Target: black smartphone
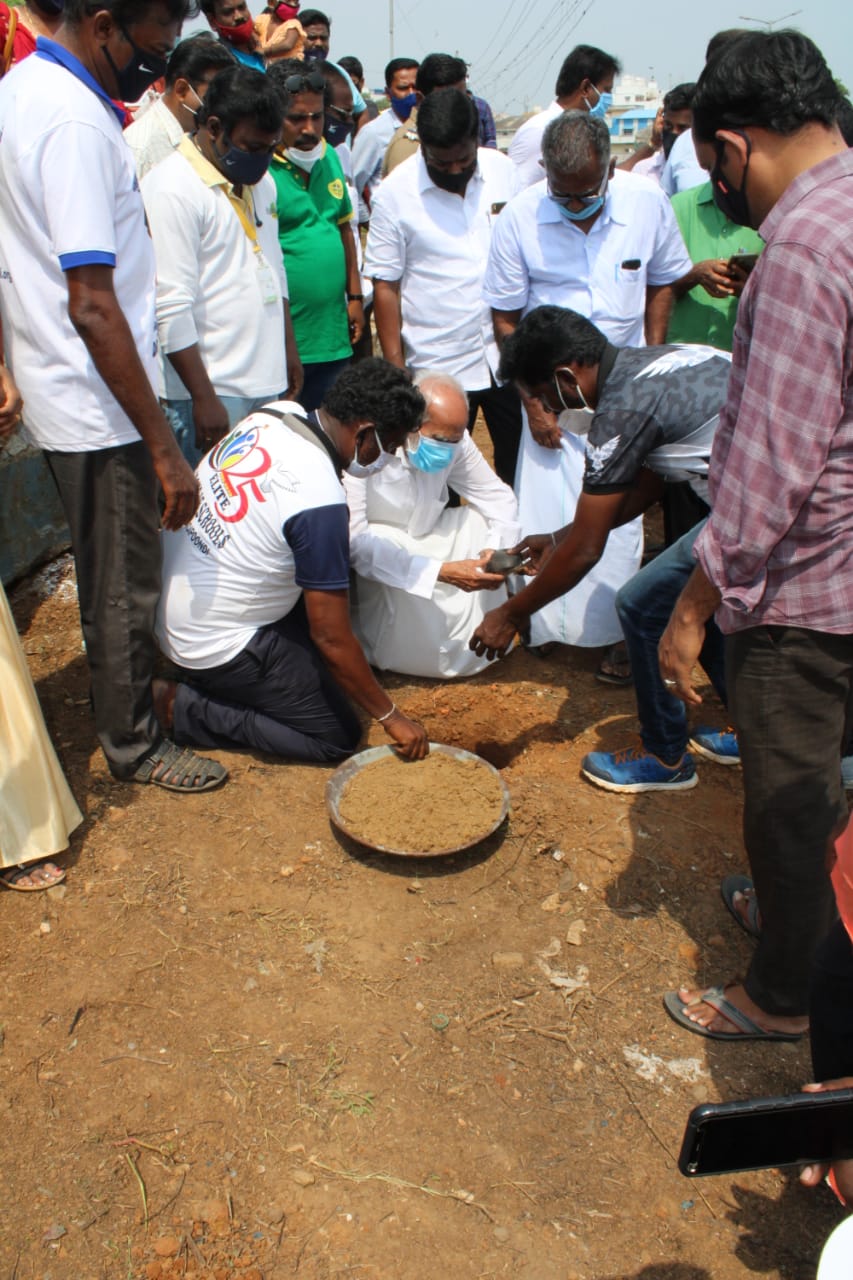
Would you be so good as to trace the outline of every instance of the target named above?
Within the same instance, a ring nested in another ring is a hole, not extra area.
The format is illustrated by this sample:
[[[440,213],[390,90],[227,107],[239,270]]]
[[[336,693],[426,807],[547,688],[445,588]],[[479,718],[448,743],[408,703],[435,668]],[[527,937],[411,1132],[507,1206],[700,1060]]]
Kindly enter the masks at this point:
[[[758,253],[736,253],[729,258],[729,264],[738,267],[748,274],[754,267],[758,258]]]
[[[853,1157],[853,1087],[818,1093],[803,1093],[697,1106],[689,1115],[678,1163],[681,1173],[688,1177],[724,1174],[750,1170],[811,1163],[825,1163]]]

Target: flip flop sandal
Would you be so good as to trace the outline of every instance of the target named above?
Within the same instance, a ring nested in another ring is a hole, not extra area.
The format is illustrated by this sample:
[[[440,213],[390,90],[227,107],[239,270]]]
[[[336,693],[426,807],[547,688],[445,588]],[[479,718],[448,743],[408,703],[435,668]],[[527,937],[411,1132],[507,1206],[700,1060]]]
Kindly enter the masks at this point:
[[[702,1001],[731,1022],[738,1030],[730,1032],[714,1031],[695,1022],[687,1015],[688,1003],[682,1000],[677,991],[668,993],[662,998],[665,1008],[674,1021],[687,1030],[702,1037],[722,1041],[759,1040],[793,1042],[801,1040],[806,1033],[785,1033],[765,1029],[731,1003],[726,997],[722,985],[706,989],[702,994]]]
[[[633,684],[633,675],[627,653],[623,653],[621,645],[617,644],[611,647],[604,656],[595,674],[595,678],[600,682],[619,687],[627,687]],[[616,668],[624,669],[621,673]]]
[[[752,879],[746,876],[740,875],[730,875],[723,878],[720,885],[720,893],[725,906],[742,930],[754,939],[759,939],[761,934],[760,911]],[[747,901],[747,912],[745,918],[737,909],[733,898],[736,893],[744,895]]]
[[[198,755],[189,748],[182,748],[165,738],[156,750],[144,760],[129,780],[159,786],[167,790],[186,794],[207,791],[222,785],[228,777],[228,771],[219,763]]]
[[[0,874],[0,883],[7,888],[19,892],[36,892],[45,891],[63,882],[66,878],[66,870],[56,867],[56,874],[51,876],[49,881],[37,884],[26,885],[19,882],[47,864],[51,860],[42,860],[34,863],[23,864],[3,870]]]

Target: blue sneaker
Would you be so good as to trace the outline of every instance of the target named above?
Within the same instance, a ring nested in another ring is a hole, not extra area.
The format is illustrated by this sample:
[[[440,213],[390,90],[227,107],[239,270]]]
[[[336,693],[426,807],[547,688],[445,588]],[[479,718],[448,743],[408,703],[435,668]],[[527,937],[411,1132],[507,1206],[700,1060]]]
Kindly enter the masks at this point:
[[[690,737],[689,746],[702,756],[722,765],[738,765],[740,761],[738,741],[734,729],[730,727],[720,730],[706,726],[697,728]]]
[[[596,752],[586,754],[581,763],[581,773],[593,784],[609,791],[631,793],[661,790],[680,790],[694,788],[698,782],[693,759],[687,751],[675,765],[668,765],[641,747],[622,749],[614,753]]]

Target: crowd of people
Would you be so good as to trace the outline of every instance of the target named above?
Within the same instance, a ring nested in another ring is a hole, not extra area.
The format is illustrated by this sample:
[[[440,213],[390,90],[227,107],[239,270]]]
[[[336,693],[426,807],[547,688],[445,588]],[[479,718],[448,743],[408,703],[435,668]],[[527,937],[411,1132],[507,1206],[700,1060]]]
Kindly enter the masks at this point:
[[[599,673],[635,686],[641,745],[584,757],[582,778],[607,792],[680,791],[696,786],[695,754],[742,768],[748,876],[728,877],[722,896],[757,948],[745,981],[669,993],[665,1007],[682,1028],[721,1040],[797,1040],[809,1029],[836,1074],[853,1074],[850,855],[839,841],[838,922],[825,855],[847,818],[841,765],[853,726],[853,346],[852,109],[815,44],[796,32],[722,31],[709,42],[705,66],[665,95],[649,137],[617,165],[607,121],[620,60],[590,44],[566,52],[550,106],[528,118],[502,154],[489,104],[470,91],[465,60],[446,53],[394,58],[385,69],[385,109],[366,96],[358,57],[331,58],[331,18],[294,0],[253,15],[244,0],[201,0],[210,30],[180,39],[192,0],[32,0],[15,10],[0,4],[0,285],[4,355],[0,433],[23,425],[44,452],[70,526],[96,733],[113,777],[191,794],[224,784],[226,767],[196,750],[246,746],[289,760],[340,761],[358,748],[364,712],[408,760],[428,753],[428,730],[395,705],[372,668],[441,679],[475,674],[515,645],[625,646]],[[54,859],[80,821],[48,739],[3,600],[4,722],[0,856],[9,888],[43,889],[63,876]],[[727,711],[727,725],[689,724],[698,661]],[[663,507],[664,546],[643,551],[643,513]],[[492,442],[492,465],[470,436],[480,412]]]

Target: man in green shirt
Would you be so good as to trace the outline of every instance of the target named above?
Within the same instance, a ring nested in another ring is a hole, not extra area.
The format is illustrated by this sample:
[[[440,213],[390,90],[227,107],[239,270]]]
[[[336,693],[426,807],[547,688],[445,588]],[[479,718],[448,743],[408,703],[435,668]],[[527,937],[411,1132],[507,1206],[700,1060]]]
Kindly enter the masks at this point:
[[[307,411],[321,405],[326,391],[352,357],[352,345],[359,340],[364,326],[363,304],[352,223],[353,211],[339,157],[323,138],[325,82],[322,71],[296,60],[281,60],[267,71],[285,99],[281,146],[274,155],[270,170],[277,188],[280,243],[287,273],[293,328],[305,375],[300,401]]]
[[[667,342],[707,344],[731,352],[737,304],[750,268],[732,263],[732,257],[742,254],[757,255],[764,244],[756,232],[733,222],[724,215],[714,201],[710,181],[700,186],[677,194],[672,199],[672,207],[694,267],[692,271],[674,286],[677,296],[671,315],[667,336]]]

